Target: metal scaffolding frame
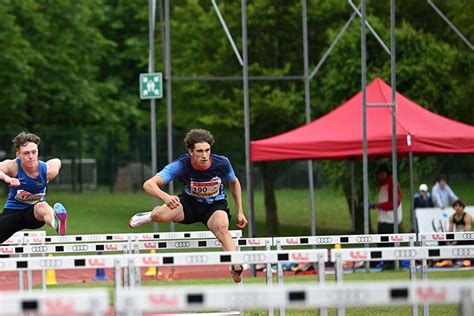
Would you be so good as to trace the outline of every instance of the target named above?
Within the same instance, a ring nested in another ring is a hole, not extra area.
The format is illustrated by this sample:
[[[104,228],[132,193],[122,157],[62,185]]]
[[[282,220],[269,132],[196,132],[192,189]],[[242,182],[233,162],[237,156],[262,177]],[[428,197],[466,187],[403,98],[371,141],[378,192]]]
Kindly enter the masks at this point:
[[[306,123],[311,123],[310,90],[310,83],[354,19],[357,14],[366,23],[361,23],[361,55],[363,114],[362,122],[363,126],[363,155],[364,233],[369,234],[368,197],[368,166],[366,120],[366,106],[392,106],[392,140],[393,204],[395,210],[398,203],[397,188],[398,179],[397,170],[396,117],[396,69],[395,38],[395,0],[390,0],[390,32],[391,36],[390,51],[366,19],[366,0],[361,0],[361,10],[353,4],[352,0],[347,0],[354,11],[324,54],[313,70],[309,72],[307,14],[307,0],[301,0],[302,11],[303,47],[303,56],[304,64],[303,75],[275,76],[248,76],[247,30],[247,0],[241,0],[242,46],[242,55],[237,47],[215,0],[210,0],[221,25],[239,63],[242,67],[243,72],[242,76],[172,76],[171,67],[170,0],[158,0],[160,12],[160,27],[164,60],[164,68],[166,83],[167,115],[167,134],[168,162],[173,161],[172,118],[172,81],[238,81],[242,80],[244,96],[244,117],[245,141],[247,206],[249,221],[249,237],[255,237],[254,204],[250,155],[249,86],[249,81],[279,81],[284,80],[304,82],[305,100],[305,113]],[[367,75],[366,70],[366,28],[368,28],[379,43],[391,58],[391,73],[392,101],[387,104],[367,104],[366,98]],[[149,54],[149,71],[154,71],[154,37],[156,0],[149,0],[150,47]],[[308,160],[308,178],[310,194],[311,228],[311,234],[316,236],[316,223],[314,199],[313,164],[312,160]],[[156,173],[156,113],[155,102],[151,99],[152,170]],[[431,0],[426,0],[443,19],[467,44],[473,50],[472,45]],[[410,151],[409,155],[410,177],[410,192],[413,196],[413,156]],[[411,210],[412,229],[416,230],[413,206]],[[351,169],[351,185],[354,180],[354,169],[352,164]],[[351,203],[352,214],[354,214],[355,203]],[[398,225],[394,224],[394,230],[398,233]],[[408,136],[407,143],[411,145],[411,140]],[[395,212],[395,222],[397,222],[397,212]],[[173,192],[172,182],[169,189]],[[352,188],[351,196],[355,196]]]

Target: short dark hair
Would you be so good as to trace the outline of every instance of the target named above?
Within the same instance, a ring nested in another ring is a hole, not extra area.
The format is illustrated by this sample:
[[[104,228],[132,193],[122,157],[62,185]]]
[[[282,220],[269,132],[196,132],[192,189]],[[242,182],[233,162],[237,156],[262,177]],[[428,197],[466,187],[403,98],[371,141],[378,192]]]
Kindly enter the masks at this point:
[[[453,209],[456,205],[459,205],[463,207],[464,209],[465,207],[465,205],[463,201],[459,199],[455,201],[454,201],[452,205]]]
[[[442,174],[438,176],[437,181],[438,182],[442,180],[444,180],[446,183],[448,179],[447,180],[447,175],[443,174]]]
[[[390,169],[387,164],[382,163],[384,164],[379,164],[376,169],[375,172],[376,175],[380,173],[381,172],[386,172],[388,174],[390,173]]]
[[[17,151],[21,148],[20,147],[25,145],[30,142],[34,143],[39,146],[39,145],[41,141],[40,137],[32,133],[28,133],[23,131],[14,137],[12,141]]]
[[[214,142],[214,138],[212,134],[208,131],[203,129],[191,129],[186,135],[184,139],[185,146],[189,149],[193,149],[195,144],[197,143],[206,142],[210,144],[212,146]]]

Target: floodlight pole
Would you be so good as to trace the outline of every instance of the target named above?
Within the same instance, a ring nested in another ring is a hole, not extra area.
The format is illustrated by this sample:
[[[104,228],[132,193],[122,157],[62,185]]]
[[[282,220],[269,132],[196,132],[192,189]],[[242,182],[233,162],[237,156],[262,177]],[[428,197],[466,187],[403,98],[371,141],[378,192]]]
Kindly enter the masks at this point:
[[[168,163],[171,163],[173,160],[173,146],[172,113],[172,89],[171,82],[172,84],[171,63],[171,50],[170,27],[170,0],[165,0],[164,10],[165,26],[165,67],[166,89],[167,111],[167,141]],[[168,185],[169,194],[174,195],[174,183],[172,180]],[[170,226],[170,231],[175,232],[175,223],[170,221],[169,228]]]
[[[308,41],[307,18],[307,0],[301,0],[302,8],[302,18],[303,40],[303,48],[304,70],[304,80],[305,102],[305,106],[306,124],[310,124],[311,120],[310,95],[309,61],[308,48]],[[308,178],[309,189],[310,195],[310,213],[311,235],[316,237],[316,222],[314,190],[313,167],[313,160],[307,160]]]
[[[156,0],[148,0],[149,18],[149,61],[148,72],[152,74],[155,70],[155,53],[154,42],[155,24]],[[151,153],[152,159],[151,164],[152,174],[155,174],[157,171],[157,158],[156,135],[156,101],[153,97],[150,101],[150,107],[151,141]],[[154,222],[154,231],[159,231],[159,224]],[[153,199],[153,208],[156,203],[156,199]]]
[[[242,0],[241,4],[242,16],[242,41],[243,81],[244,103],[244,122],[245,144],[246,170],[246,184],[248,201],[247,202],[248,207],[249,223],[248,233],[249,237],[255,237],[256,229],[254,211],[254,199],[252,181],[252,165],[250,159],[250,125],[249,102],[249,91],[248,68],[247,29],[247,0]]]

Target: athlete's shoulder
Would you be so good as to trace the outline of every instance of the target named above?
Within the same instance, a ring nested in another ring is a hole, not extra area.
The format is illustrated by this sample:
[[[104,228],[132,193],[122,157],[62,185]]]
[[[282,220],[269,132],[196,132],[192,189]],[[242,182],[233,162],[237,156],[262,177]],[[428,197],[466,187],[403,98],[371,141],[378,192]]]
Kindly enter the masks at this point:
[[[230,163],[230,162],[229,158],[223,155],[213,154],[211,154],[212,160],[215,162]]]

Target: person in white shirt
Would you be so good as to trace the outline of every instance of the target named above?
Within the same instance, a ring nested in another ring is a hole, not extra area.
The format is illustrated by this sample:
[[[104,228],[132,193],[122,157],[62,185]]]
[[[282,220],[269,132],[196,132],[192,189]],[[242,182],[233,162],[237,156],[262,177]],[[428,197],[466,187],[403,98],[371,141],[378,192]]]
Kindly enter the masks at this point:
[[[442,209],[450,207],[452,203],[458,199],[457,195],[454,193],[447,183],[447,176],[441,175],[433,187],[431,196],[433,201],[434,207],[438,207]]]

